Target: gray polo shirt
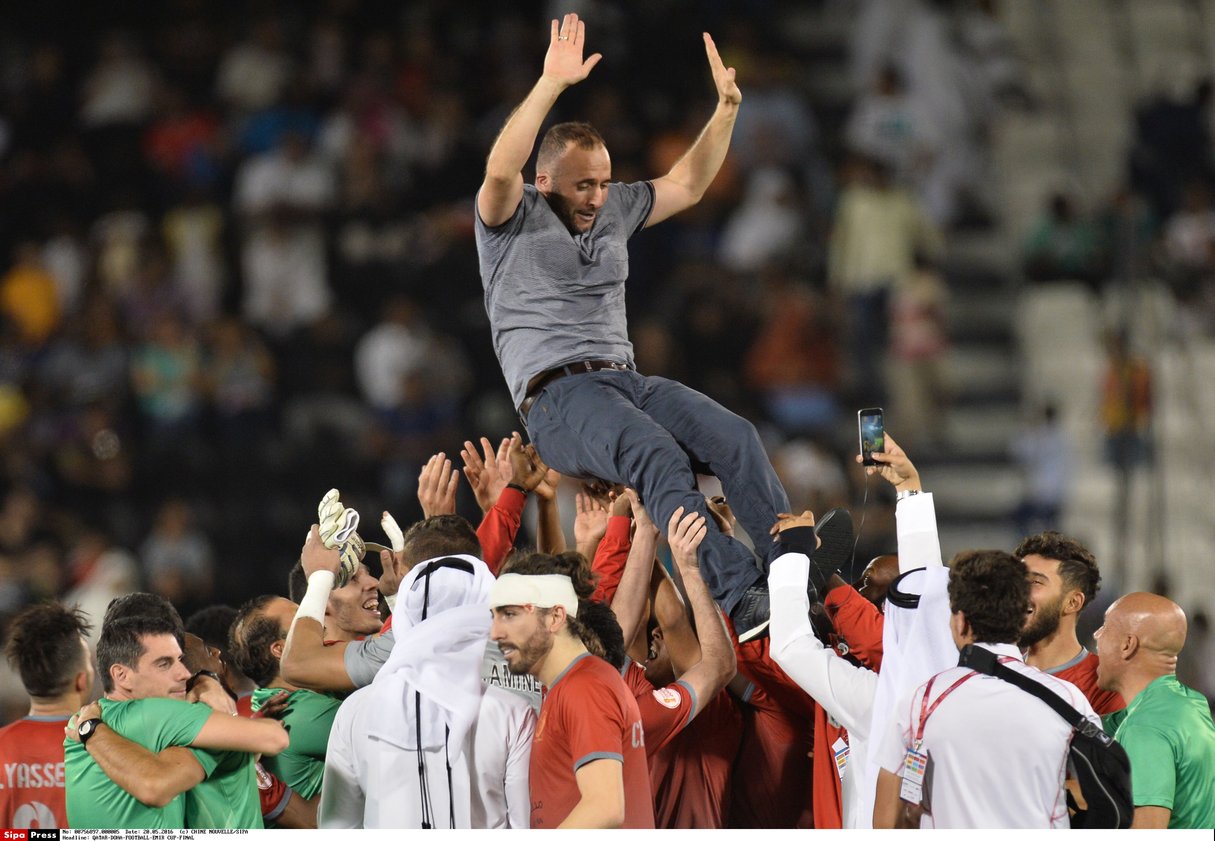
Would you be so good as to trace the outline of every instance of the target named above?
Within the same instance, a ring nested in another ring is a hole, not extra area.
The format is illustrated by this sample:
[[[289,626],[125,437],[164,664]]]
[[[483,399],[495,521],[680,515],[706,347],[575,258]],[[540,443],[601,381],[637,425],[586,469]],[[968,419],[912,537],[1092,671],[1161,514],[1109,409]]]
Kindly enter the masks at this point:
[[[628,339],[624,289],[628,273],[627,239],[644,227],[654,204],[654,188],[649,182],[611,183],[606,200],[589,232],[573,236],[533,185],[525,185],[522,200],[512,217],[500,226],[489,229],[475,211],[475,233],[486,305],[496,353],[516,407],[524,400],[527,382],[538,373],[578,360],[600,359],[633,364],[632,346]]]

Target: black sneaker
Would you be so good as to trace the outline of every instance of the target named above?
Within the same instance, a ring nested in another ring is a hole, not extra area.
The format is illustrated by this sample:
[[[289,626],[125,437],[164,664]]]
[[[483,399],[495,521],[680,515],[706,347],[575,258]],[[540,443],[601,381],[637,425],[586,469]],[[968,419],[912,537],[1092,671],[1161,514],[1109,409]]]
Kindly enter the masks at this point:
[[[820,600],[825,592],[827,581],[846,563],[851,562],[854,546],[853,523],[850,513],[845,508],[836,508],[827,512],[814,527],[815,534],[821,542],[812,555],[809,573],[808,590],[812,603]]]
[[[739,603],[730,616],[740,644],[767,636],[770,619],[770,599],[766,581],[748,587]]]

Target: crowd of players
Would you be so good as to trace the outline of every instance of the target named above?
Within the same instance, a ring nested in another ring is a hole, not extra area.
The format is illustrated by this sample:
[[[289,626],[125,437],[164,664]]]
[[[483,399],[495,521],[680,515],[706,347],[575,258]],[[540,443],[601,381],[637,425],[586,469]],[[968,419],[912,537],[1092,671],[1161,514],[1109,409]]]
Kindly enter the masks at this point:
[[[988,648],[1116,735],[1132,760],[1136,825],[1215,827],[1215,728],[1204,698],[1178,682],[1173,671],[1187,628],[1181,608],[1159,595],[1127,593],[1107,611],[1094,655],[1077,641],[1076,619],[1098,591],[1098,563],[1080,543],[1053,532],[1028,537],[1013,551],[969,551],[942,565],[932,500],[910,459],[890,437],[875,469],[898,492],[899,555],[875,558],[854,587],[836,574],[852,543],[815,539],[828,522],[847,522],[847,513],[783,515],[771,531],[780,551],[767,570],[772,615],[767,634],[742,644],[708,593],[696,557],[707,524],[694,512],[655,525],[635,492],[579,495],[573,550],[559,528],[539,530],[539,546],[513,549],[527,497],[536,497],[543,519],[554,513],[558,478],[519,437],[463,449],[464,471],[485,513],[478,529],[453,512],[459,472],[446,458],[432,459],[419,478],[418,496],[428,516],[400,533],[384,518],[393,545],[357,565],[358,518],[338,500],[309,532],[286,595],[266,594],[239,607],[213,606],[182,622],[171,603],[145,592],[119,598],[98,618],[53,602],[30,607],[16,620],[6,652],[31,697],[30,715],[0,731],[0,824],[8,826],[251,828],[256,827],[853,827],[1068,826],[1066,750],[1072,730],[1049,708],[1014,687],[956,666],[958,649],[969,642]],[[932,757],[931,793],[909,795],[905,761],[911,751]],[[728,501],[716,497],[709,505],[720,529],[734,528]],[[94,660],[84,633],[96,621],[101,627]],[[672,564],[661,561],[664,533]]]

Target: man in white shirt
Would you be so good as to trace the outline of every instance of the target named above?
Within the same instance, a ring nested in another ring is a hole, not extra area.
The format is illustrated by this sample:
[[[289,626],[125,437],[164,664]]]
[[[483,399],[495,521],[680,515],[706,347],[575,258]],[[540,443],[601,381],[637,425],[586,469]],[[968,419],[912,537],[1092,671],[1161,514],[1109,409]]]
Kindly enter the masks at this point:
[[[896,705],[875,752],[879,767],[873,827],[892,828],[899,824],[903,801],[923,807],[920,828],[1067,828],[1069,824],[1064,785],[1072,729],[1054,710],[1016,686],[960,666],[939,672]],[[1100,726],[1100,721],[1079,689],[1026,665],[1017,644],[1029,610],[1029,583],[1024,563],[1007,553],[993,550],[964,552],[952,560],[948,585],[951,633],[958,650],[971,643],[994,652],[1006,666],[1042,683]]]
[[[498,687],[484,685],[479,676],[490,624],[489,593],[495,579],[481,560],[464,556],[435,559],[416,565],[400,584],[393,616],[396,644],[372,683],[350,696],[338,711],[330,735],[318,819],[321,828],[528,828],[531,808],[528,770],[536,717],[528,701]]]
[[[790,550],[773,561],[768,577],[771,602],[771,656],[786,672],[848,732],[848,754],[841,771],[842,815],[844,828],[868,828],[871,821],[875,772],[869,739],[893,713],[893,701],[930,676],[956,662],[945,606],[946,571],[942,564],[932,494],[923,492],[918,470],[888,434],[885,453],[873,453],[879,465],[868,469],[889,481],[897,489],[898,577],[888,588],[892,599],[884,613],[882,674],[855,665],[824,646],[813,633],[808,614],[809,602],[806,584],[811,561],[807,553]],[[813,525],[812,515],[781,520],[778,537],[801,525]]]

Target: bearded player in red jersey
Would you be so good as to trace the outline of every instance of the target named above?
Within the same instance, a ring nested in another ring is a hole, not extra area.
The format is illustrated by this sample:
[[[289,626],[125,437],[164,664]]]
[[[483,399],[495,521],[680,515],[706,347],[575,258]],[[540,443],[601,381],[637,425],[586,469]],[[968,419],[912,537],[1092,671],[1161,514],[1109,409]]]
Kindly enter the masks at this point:
[[[5,654],[32,700],[28,716],[0,729],[0,767],[8,772],[0,782],[0,826],[15,828],[67,828],[64,780],[64,728],[69,718],[91,698],[95,673],[85,636],[90,628],[83,613],[52,602],[29,607],[13,620]]]
[[[1080,644],[1075,630],[1080,612],[1095,599],[1101,577],[1094,556],[1080,542],[1053,531],[1048,531],[1024,539],[1013,553],[1027,565],[1030,581],[1031,612],[1019,642],[1028,664],[1078,687],[1100,716],[1125,708],[1125,702],[1118,694],[1100,689],[1097,684],[1098,657]]]

